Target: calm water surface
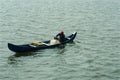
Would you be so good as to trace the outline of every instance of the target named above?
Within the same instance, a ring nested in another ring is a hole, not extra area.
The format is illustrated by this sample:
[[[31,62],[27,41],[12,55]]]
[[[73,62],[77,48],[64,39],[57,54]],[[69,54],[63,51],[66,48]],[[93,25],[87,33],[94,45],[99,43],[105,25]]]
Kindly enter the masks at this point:
[[[0,0],[0,80],[120,80],[120,0]],[[65,31],[66,35],[68,35],[75,31],[79,32],[78,33],[74,44],[67,44],[65,48],[59,48],[42,50],[27,54],[33,54],[28,56],[14,56],[15,53],[7,49],[7,44],[8,42],[16,44],[20,44],[29,43],[33,41],[39,41],[51,39],[61,30]]]

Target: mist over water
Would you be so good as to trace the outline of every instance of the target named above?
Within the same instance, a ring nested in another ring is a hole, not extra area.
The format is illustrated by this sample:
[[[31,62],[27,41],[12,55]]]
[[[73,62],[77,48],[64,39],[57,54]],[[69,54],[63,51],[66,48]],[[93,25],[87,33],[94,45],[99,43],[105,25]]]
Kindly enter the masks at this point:
[[[120,0],[0,0],[0,80],[120,80],[120,75],[119,77],[120,71]],[[52,39],[57,33],[61,31],[62,29],[66,35],[69,35],[75,31],[78,33],[74,43],[68,44],[63,48],[48,49],[42,50],[36,52],[28,53],[29,55],[24,56],[16,55],[15,57],[15,53],[9,50],[7,46],[7,43],[21,44],[30,43],[34,41],[40,41]]]

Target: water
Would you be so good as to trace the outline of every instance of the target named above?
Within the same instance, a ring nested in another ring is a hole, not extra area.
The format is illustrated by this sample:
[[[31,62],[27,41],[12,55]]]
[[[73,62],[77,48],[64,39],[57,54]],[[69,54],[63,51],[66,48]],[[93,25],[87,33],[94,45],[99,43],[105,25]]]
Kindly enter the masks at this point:
[[[0,0],[0,80],[120,80],[120,75],[119,77],[120,71],[120,30],[120,0]],[[29,43],[33,41],[39,41],[51,39],[61,30],[65,31],[66,35],[68,35],[75,31],[79,32],[78,33],[74,44],[67,44],[65,48],[60,49],[60,48],[42,50],[35,52],[28,56],[19,56],[15,57],[14,55],[15,53],[7,49],[7,44],[8,42],[16,44],[20,44]]]

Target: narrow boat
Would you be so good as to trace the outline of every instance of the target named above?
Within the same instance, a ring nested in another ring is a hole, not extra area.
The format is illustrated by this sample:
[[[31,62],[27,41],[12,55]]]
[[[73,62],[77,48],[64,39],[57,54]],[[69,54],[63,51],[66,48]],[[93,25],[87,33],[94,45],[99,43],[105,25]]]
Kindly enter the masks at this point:
[[[10,43],[8,43],[8,46],[9,50],[13,51],[14,52],[21,52],[34,51],[44,49],[52,48],[59,47],[61,45],[63,45],[67,43],[73,42],[73,41],[75,38],[77,34],[77,32],[72,33],[70,36],[68,36],[66,37],[64,42],[62,43],[53,44],[49,44],[51,40],[39,42],[43,44],[41,45],[36,45],[38,46],[34,45],[30,44],[32,43],[29,44],[17,45]]]

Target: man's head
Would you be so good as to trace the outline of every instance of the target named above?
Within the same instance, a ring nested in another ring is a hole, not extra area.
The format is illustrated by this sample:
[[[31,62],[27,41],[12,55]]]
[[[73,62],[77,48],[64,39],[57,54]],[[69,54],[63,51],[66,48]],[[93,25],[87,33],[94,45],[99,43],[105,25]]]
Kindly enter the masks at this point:
[[[61,30],[61,34],[64,34],[63,30],[62,32]]]

